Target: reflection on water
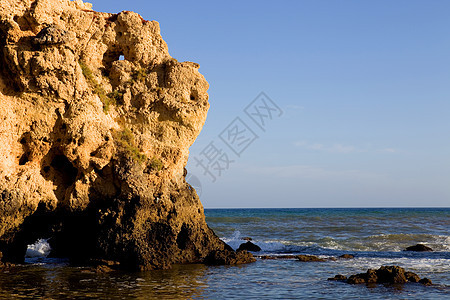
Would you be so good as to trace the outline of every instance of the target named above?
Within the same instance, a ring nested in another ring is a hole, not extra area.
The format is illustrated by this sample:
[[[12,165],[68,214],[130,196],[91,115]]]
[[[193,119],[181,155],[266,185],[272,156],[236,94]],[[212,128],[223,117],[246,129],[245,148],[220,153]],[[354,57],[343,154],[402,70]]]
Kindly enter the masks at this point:
[[[76,268],[63,265],[31,265],[12,268],[11,270],[0,273],[0,299],[169,299],[303,299],[307,298],[340,299],[444,299],[450,292],[447,268],[449,262],[441,261],[439,271],[427,272],[428,268],[417,268],[417,262],[412,262],[410,267],[407,262],[382,259],[356,258],[352,260],[305,263],[294,260],[260,260],[255,263],[246,265],[209,267],[202,265],[192,265],[176,266],[172,269],[137,273],[115,272],[98,274],[85,268]],[[363,272],[369,267],[378,267],[386,263],[403,265],[409,270],[417,272],[420,276],[431,278],[436,285],[429,287],[414,283],[402,285],[351,285],[339,282],[332,282],[325,280],[337,274],[353,274]]]
[[[195,265],[175,266],[170,270],[161,270],[149,272],[137,273],[115,272],[98,274],[85,268],[77,268],[60,265],[37,265],[33,266],[19,266],[3,272],[0,276],[0,299],[35,298],[52,298],[91,299],[95,298],[110,299],[178,299],[201,298],[202,292],[207,286],[204,277],[207,268],[203,265]]]

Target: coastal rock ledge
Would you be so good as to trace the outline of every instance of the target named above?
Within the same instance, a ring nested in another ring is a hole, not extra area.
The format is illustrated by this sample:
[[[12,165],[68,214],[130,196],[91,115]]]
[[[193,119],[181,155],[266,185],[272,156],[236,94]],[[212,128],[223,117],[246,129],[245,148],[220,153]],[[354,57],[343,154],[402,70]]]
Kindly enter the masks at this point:
[[[146,21],[138,14],[126,11],[116,14],[94,12],[90,4],[77,0],[0,0],[0,238],[0,249],[6,262],[22,262],[28,245],[41,238],[48,239],[54,257],[67,257],[78,263],[101,259],[120,263],[121,268],[144,270],[166,268],[176,263],[209,262],[216,253],[227,253],[232,259],[220,258],[225,263],[240,263],[254,260],[250,253],[236,253],[217,237],[206,223],[202,205],[195,191],[185,180],[188,150],[202,129],[209,108],[206,79],[198,72],[199,65],[191,62],[178,62],[169,55],[167,46],[160,35],[159,23]]]

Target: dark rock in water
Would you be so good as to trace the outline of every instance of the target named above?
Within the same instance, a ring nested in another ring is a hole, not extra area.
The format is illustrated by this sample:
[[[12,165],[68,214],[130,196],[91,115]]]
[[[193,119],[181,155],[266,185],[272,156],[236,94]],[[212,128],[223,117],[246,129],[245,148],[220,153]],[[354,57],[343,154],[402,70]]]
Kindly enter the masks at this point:
[[[347,280],[347,277],[343,275],[338,274],[331,278],[328,278],[329,281],[342,281]]]
[[[405,274],[405,270],[402,268],[398,266],[381,266],[376,272],[376,276],[378,277],[376,282],[381,283],[406,283],[407,281]]]
[[[361,274],[352,275],[348,278],[347,283],[352,284],[359,284],[366,283],[366,279],[365,275],[367,274],[363,273],[359,273]]]
[[[419,283],[429,286],[430,285],[432,285],[432,281],[431,280],[427,278],[422,278],[424,279],[419,280]]]
[[[242,240],[248,241],[252,241],[253,239],[250,237],[243,237]]]
[[[220,250],[213,251],[205,258],[204,263],[208,265],[232,265],[248,263],[255,262],[256,260],[251,253],[244,250],[235,252],[228,249]]]
[[[407,272],[402,268],[398,266],[383,266],[376,270],[372,269],[368,269],[366,273],[355,274],[350,276],[346,282],[350,284],[360,284],[364,283],[368,284],[373,283],[382,283],[401,284],[409,282],[419,282],[426,285],[432,285],[431,280],[426,278],[422,279],[416,274],[412,272]],[[334,279],[330,278],[327,280],[346,280],[344,279]],[[336,275],[335,278],[341,278],[342,275]]]
[[[295,257],[302,262],[323,262],[327,260],[320,258],[316,256],[310,255],[299,255]]]
[[[255,252],[261,251],[261,248],[258,246],[249,241],[245,243],[243,243],[241,244],[237,250],[237,251],[241,251],[245,250]]]
[[[408,247],[403,251],[412,251],[421,252],[425,252],[429,251],[429,252],[433,251],[433,249],[425,245],[421,244],[416,244],[416,245]]]
[[[349,254],[344,254],[340,256],[337,258],[344,259],[353,259],[354,257],[353,255]]]
[[[412,272],[405,272],[405,276],[409,283],[410,282],[418,282],[420,281],[420,277],[416,274]]]

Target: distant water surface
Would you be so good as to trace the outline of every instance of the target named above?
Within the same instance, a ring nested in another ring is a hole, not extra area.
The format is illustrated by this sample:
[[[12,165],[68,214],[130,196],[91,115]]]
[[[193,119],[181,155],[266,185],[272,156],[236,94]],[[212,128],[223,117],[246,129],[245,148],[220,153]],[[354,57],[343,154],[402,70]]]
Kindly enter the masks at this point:
[[[246,265],[210,267],[199,265],[176,266],[172,269],[140,273],[115,272],[104,274],[96,274],[84,268],[69,267],[65,262],[36,257],[28,259],[30,264],[20,266],[0,275],[0,299],[36,298],[55,299],[268,299],[303,299],[308,298],[331,299],[450,299],[450,209],[442,208],[372,209],[205,209],[208,225],[227,243],[236,248],[243,242],[242,237],[251,237],[254,243],[262,248],[262,254],[310,254],[325,257],[337,256],[347,253],[355,255],[355,259],[304,263],[293,259],[283,260],[259,260],[255,263]],[[346,275],[363,272],[370,268],[377,268],[382,265],[399,265],[433,281],[435,285],[428,287],[418,284],[365,286],[326,281],[328,277],[340,274]],[[434,248],[434,252],[419,253],[402,251],[405,247],[422,243]]]

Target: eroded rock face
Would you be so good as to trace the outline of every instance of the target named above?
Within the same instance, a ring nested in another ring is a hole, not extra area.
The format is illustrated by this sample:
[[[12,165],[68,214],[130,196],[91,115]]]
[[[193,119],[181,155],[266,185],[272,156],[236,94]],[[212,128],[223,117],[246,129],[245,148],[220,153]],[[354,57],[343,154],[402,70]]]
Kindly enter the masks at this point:
[[[0,0],[0,200],[0,250],[7,261],[22,261],[27,245],[39,238],[48,238],[55,255],[81,260],[96,258],[118,261],[124,266],[141,269],[166,268],[174,263],[199,262],[213,251],[223,251],[225,246],[206,225],[202,206],[196,193],[186,182],[184,177],[189,148],[197,137],[204,123],[209,106],[206,80],[198,71],[199,65],[191,62],[178,62],[169,55],[167,46],[161,37],[158,22],[145,20],[133,11],[113,14],[95,12],[87,2],[63,0]]]

